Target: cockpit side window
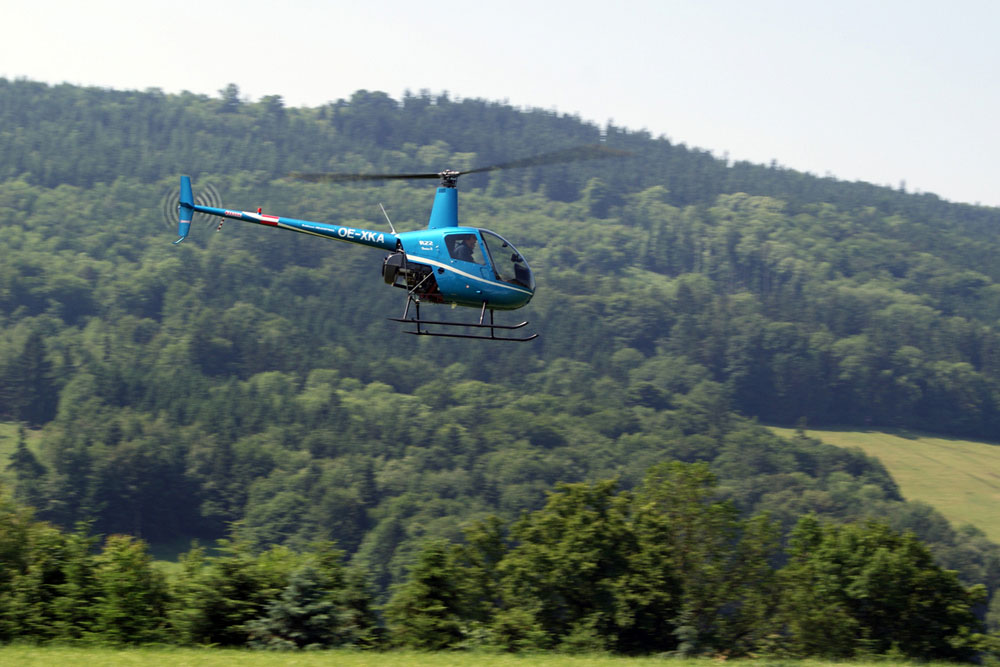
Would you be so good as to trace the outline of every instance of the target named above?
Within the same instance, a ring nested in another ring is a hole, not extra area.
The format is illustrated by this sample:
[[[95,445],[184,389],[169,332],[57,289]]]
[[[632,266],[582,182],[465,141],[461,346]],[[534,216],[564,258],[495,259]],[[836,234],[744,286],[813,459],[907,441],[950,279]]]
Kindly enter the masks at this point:
[[[446,237],[446,246],[451,257],[452,258],[460,261],[471,262],[482,265],[485,264],[484,256],[476,235],[471,233],[463,233],[461,234],[451,234]]]

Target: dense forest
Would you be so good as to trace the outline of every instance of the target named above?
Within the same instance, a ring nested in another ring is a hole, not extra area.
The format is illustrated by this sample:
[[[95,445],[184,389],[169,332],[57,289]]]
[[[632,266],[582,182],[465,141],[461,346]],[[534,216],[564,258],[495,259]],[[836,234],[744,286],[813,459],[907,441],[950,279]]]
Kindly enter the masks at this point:
[[[367,90],[318,108],[287,108],[277,95],[249,102],[231,84],[216,96],[94,89],[0,78],[0,419],[27,426],[0,447],[11,454],[0,476],[19,506],[29,506],[65,540],[124,533],[175,555],[195,537],[208,545],[225,536],[249,558],[289,548],[314,578],[343,576],[312,544],[333,543],[373,597],[399,615],[433,553],[454,569],[469,528],[494,520],[511,527],[503,558],[524,555],[533,516],[567,494],[604,491],[632,529],[648,472],[667,460],[706,465],[718,480],[707,503],[729,502],[741,521],[766,515],[780,544],[765,558],[776,572],[795,566],[802,540],[848,539],[848,530],[914,534],[966,586],[985,584],[985,595],[966,602],[993,630],[1000,621],[1000,550],[970,526],[952,527],[927,506],[905,502],[878,461],[801,437],[782,441],[757,423],[896,427],[991,439],[1000,425],[1000,272],[991,260],[1000,249],[1000,211],[862,183],[846,183],[769,165],[736,163],[644,133],[545,112],[421,92],[398,100]],[[382,284],[378,252],[231,222],[219,231],[204,221],[180,247],[162,217],[162,201],[184,173],[219,190],[226,206],[369,228],[382,226],[381,202],[399,230],[425,226],[432,197],[429,187],[409,184],[311,184],[286,178],[291,171],[435,171],[496,163],[594,142],[629,151],[631,157],[470,175],[461,184],[461,223],[496,230],[519,246],[539,278],[538,294],[523,312],[542,337],[524,346],[410,337],[386,319],[402,312],[403,294]],[[521,565],[504,566],[520,602],[456,615],[525,645],[552,646],[572,637],[631,653],[639,642],[598,608],[546,616],[515,580]],[[673,644],[648,650],[679,650],[688,624],[675,600],[669,615]],[[704,617],[689,646],[719,649],[718,628]],[[890,650],[859,630],[841,651]],[[816,527],[808,516],[844,523],[879,517],[884,527]],[[103,547],[132,552],[126,539]],[[18,588],[5,579],[0,596]]]
[[[974,611],[986,598],[984,586],[963,587],[954,571],[944,571],[912,533],[901,535],[879,521],[839,524],[804,515],[783,540],[779,526],[764,513],[742,518],[732,502],[714,499],[715,479],[706,463],[654,465],[634,492],[621,491],[616,480],[558,485],[543,506],[507,526],[494,514],[469,525],[461,542],[426,540],[402,584],[394,588],[380,621],[363,569],[343,565],[343,553],[327,541],[296,551],[281,545],[258,551],[243,541],[220,541],[216,556],[197,546],[180,558],[180,570],[168,578],[153,563],[143,541],[124,535],[110,535],[98,551],[85,523],[69,534],[32,518],[30,512],[0,499],[0,555],[13,566],[0,572],[0,640],[76,642],[124,645],[155,642],[290,650],[322,648],[452,650],[599,652],[678,655],[823,657],[890,656],[895,658],[969,660],[1000,653],[997,636],[983,634]]]

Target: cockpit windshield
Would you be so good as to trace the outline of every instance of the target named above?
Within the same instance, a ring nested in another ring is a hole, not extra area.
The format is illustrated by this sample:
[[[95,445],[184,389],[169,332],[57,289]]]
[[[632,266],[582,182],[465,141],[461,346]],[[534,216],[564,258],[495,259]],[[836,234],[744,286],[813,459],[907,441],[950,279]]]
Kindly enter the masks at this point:
[[[534,291],[535,283],[533,275],[527,263],[514,246],[495,233],[480,229],[481,236],[499,280],[513,284],[519,285]]]

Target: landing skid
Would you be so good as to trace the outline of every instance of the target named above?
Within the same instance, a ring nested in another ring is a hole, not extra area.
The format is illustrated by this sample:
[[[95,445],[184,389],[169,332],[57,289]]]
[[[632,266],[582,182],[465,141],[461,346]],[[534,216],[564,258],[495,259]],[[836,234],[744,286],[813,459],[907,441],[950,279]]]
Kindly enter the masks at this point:
[[[506,331],[519,329],[527,325],[527,320],[514,325],[498,325],[494,323],[494,311],[489,309],[490,322],[485,324],[486,302],[482,305],[479,322],[457,322],[422,320],[419,311],[419,301],[410,295],[402,318],[388,318],[392,321],[414,324],[415,330],[405,331],[404,333],[415,335],[504,341],[523,342],[529,341],[538,337],[537,333],[524,337],[496,336],[496,330]],[[438,327],[446,327],[484,329],[489,329],[489,335],[480,335],[469,333],[458,333],[431,331],[421,328],[428,325]],[[409,309],[411,302],[415,305],[415,318],[408,318]]]

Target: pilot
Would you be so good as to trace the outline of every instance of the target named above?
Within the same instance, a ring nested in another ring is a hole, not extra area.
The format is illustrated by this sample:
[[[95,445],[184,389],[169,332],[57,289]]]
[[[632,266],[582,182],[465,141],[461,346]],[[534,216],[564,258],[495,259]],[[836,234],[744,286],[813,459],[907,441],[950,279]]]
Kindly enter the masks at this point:
[[[464,235],[460,241],[455,245],[453,253],[453,258],[463,261],[474,262],[474,252],[476,245],[476,240],[475,235],[469,235]]]

